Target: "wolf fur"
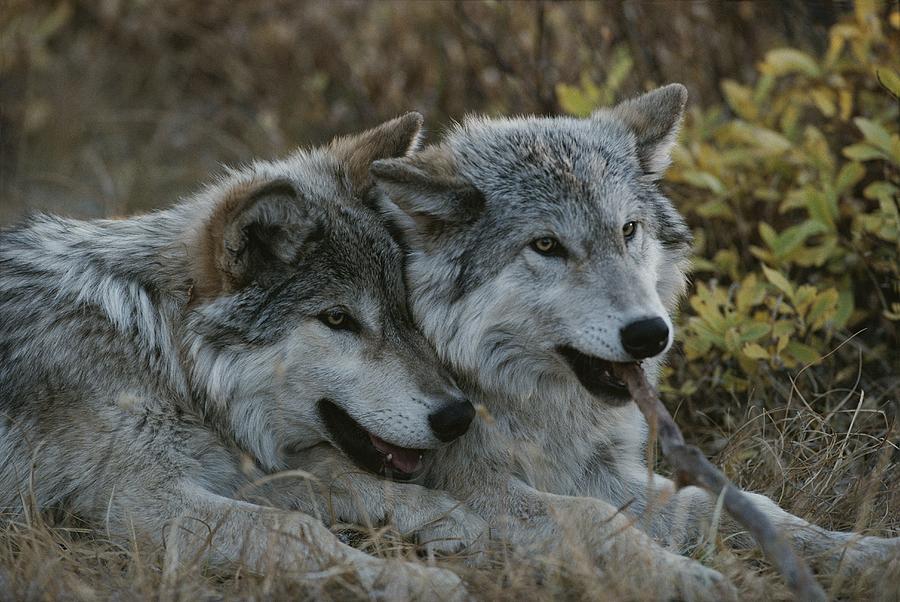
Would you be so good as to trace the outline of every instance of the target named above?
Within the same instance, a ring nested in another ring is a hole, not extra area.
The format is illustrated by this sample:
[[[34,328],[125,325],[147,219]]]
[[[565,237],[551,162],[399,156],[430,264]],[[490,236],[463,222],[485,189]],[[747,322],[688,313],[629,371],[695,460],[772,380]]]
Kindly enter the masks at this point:
[[[129,219],[82,221],[40,214],[0,233],[0,511],[14,519],[29,511],[62,506],[122,541],[141,536],[166,546],[167,561],[176,564],[202,551],[213,565],[300,573],[346,564],[366,588],[392,596],[437,595],[446,598],[463,595],[459,579],[452,573],[419,564],[379,560],[343,544],[320,521],[393,522],[401,531],[418,535],[432,552],[471,544],[485,523],[444,492],[388,481],[357,467],[334,448],[335,436],[318,407],[329,399],[366,431],[394,445],[428,452],[441,444],[428,419],[438,409],[462,399],[433,350],[413,325],[402,276],[402,253],[375,217],[357,207],[360,197],[377,193],[367,170],[374,159],[403,156],[416,143],[422,117],[409,114],[367,132],[273,162],[257,162],[224,177],[173,208]],[[304,468],[295,461],[298,449],[330,467],[329,481],[318,484],[278,477],[279,470]]]
[[[405,157],[376,161],[371,171],[390,199],[384,209],[409,248],[407,276],[416,319],[473,400],[484,405],[492,420],[478,421],[466,436],[440,452],[424,482],[464,500],[520,547],[552,550],[581,540],[591,561],[616,578],[630,597],[721,599],[734,595],[723,576],[680,555],[704,535],[717,501],[693,486],[676,491],[671,480],[649,473],[644,461],[648,427],[636,406],[619,396],[587,391],[561,349],[573,350],[591,361],[623,362],[636,360],[623,344],[622,330],[641,318],[661,319],[669,335],[642,365],[654,380],[672,339],[672,313],[685,289],[691,236],[683,219],[655,184],[667,166],[687,98],[685,88],[675,83],[582,119],[563,117],[471,118],[453,128],[442,142]],[[852,570],[899,552],[900,541],[827,531],[788,513],[762,495],[751,498],[806,556],[834,568],[839,561]],[[549,247],[548,238],[559,242],[556,251],[543,256],[534,246]],[[725,520],[719,531],[738,533],[738,526]],[[728,539],[735,544],[752,544],[745,535]]]

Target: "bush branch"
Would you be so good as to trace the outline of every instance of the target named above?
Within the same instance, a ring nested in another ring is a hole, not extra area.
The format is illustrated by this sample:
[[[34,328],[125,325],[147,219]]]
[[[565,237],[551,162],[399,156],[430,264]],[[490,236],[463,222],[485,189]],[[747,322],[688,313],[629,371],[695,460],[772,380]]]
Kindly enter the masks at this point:
[[[720,470],[710,463],[697,447],[685,443],[683,436],[670,414],[646,379],[642,370],[638,364],[616,364],[616,375],[625,381],[634,400],[657,435],[663,455],[675,469],[675,483],[678,488],[692,485],[703,488],[716,497],[724,493],[724,506],[731,516],[752,534],[768,558],[782,575],[798,600],[811,601],[823,601],[827,599],[824,591],[814,578],[806,562],[797,555],[785,538],[743,492],[731,483]]]

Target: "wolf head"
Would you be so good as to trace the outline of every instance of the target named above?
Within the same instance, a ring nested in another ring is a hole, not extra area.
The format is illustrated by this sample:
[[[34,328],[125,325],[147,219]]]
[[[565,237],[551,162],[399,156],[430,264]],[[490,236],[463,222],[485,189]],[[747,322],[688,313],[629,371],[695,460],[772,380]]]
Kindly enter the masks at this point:
[[[690,234],[682,218],[655,185],[668,163],[686,101],[686,88],[675,83],[582,119],[568,118],[470,118],[450,132],[444,142],[404,157],[375,161],[372,172],[391,200],[385,208],[410,248],[409,275],[415,314],[445,360],[489,390],[528,397],[544,386],[581,386],[603,401],[618,404],[628,399],[627,389],[612,376],[611,363],[658,358],[671,346],[673,329],[669,314],[683,289]]]
[[[415,144],[421,122],[419,114],[410,114],[353,137],[338,139],[327,147],[299,152],[282,161],[257,163],[234,173],[205,193],[210,211],[193,237],[194,285],[187,322],[193,379],[208,401],[206,410],[226,421],[240,441],[268,469],[278,468],[286,452],[328,441],[344,451],[363,468],[403,478],[417,473],[423,452],[464,433],[474,414],[441,366],[434,351],[415,327],[408,305],[402,270],[403,254],[381,223],[371,213],[359,208],[361,198],[374,192],[368,168],[374,159],[403,156]]]

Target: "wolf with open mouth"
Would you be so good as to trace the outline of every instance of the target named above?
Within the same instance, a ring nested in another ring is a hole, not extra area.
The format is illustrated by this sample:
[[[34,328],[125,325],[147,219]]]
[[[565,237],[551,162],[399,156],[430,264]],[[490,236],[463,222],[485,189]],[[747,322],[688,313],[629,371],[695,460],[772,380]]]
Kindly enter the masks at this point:
[[[193,197],[164,211],[122,220],[85,221],[38,215],[0,234],[0,513],[21,516],[29,499],[38,510],[61,506],[127,543],[135,534],[166,546],[167,559],[205,557],[215,564],[299,575],[337,565],[351,567],[366,589],[396,596],[463,596],[461,582],[453,573],[413,563],[382,561],[341,543],[318,519],[365,523],[392,520],[400,530],[416,535],[429,550],[440,551],[470,544],[484,528],[484,521],[445,493],[385,479],[409,480],[422,471],[437,448],[466,431],[475,411],[453,383],[412,319],[402,273],[403,253],[376,217],[358,207],[360,197],[375,193],[368,169],[374,159],[403,156],[416,142],[422,116],[409,114],[369,131],[272,162],[259,162],[231,172]],[[277,473],[292,467],[299,451],[327,455],[341,488],[317,495],[314,484],[278,477]]]
[[[371,171],[391,200],[382,208],[409,252],[407,275],[415,317],[474,402],[482,403],[494,420],[477,422],[468,434],[442,451],[424,482],[466,501],[522,548],[549,552],[576,542],[628,599],[663,598],[722,600],[735,594],[723,576],[677,553],[695,543],[714,513],[715,500],[697,487],[675,491],[672,482],[658,474],[649,479],[644,460],[648,426],[613,369],[615,362],[642,361],[646,372],[655,376],[674,335],[671,314],[685,288],[691,237],[687,224],[655,184],[668,165],[687,97],[686,88],[675,83],[582,119],[564,117],[470,118],[451,130],[444,141],[401,158],[376,161]],[[765,496],[755,495],[753,500],[805,555],[833,569],[838,563],[858,572],[874,561],[897,556],[900,540],[827,531],[786,512]],[[733,536],[730,542],[747,544],[747,536]]]

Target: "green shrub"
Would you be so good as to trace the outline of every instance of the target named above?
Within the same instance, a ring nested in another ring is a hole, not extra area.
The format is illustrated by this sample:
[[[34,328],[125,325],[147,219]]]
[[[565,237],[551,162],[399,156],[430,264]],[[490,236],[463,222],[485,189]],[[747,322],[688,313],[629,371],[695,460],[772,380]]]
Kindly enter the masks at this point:
[[[854,332],[865,345],[864,359],[881,375],[897,373],[896,326],[900,318],[898,252],[898,175],[900,171],[900,137],[897,126],[900,89],[900,13],[883,14],[875,3],[856,2],[856,12],[830,30],[828,49],[819,57],[791,48],[771,49],[757,66],[756,80],[747,84],[728,79],[720,83],[728,107],[692,108],[664,186],[693,226],[697,242],[693,290],[683,311],[681,337],[686,360],[671,383],[675,392],[690,396],[701,388],[722,387],[733,395],[745,392],[761,373],[800,369],[816,363]],[[600,86],[558,87],[559,103],[572,113],[583,114],[616,91],[621,75]],[[849,370],[836,370],[829,385],[855,378],[856,361]]]

